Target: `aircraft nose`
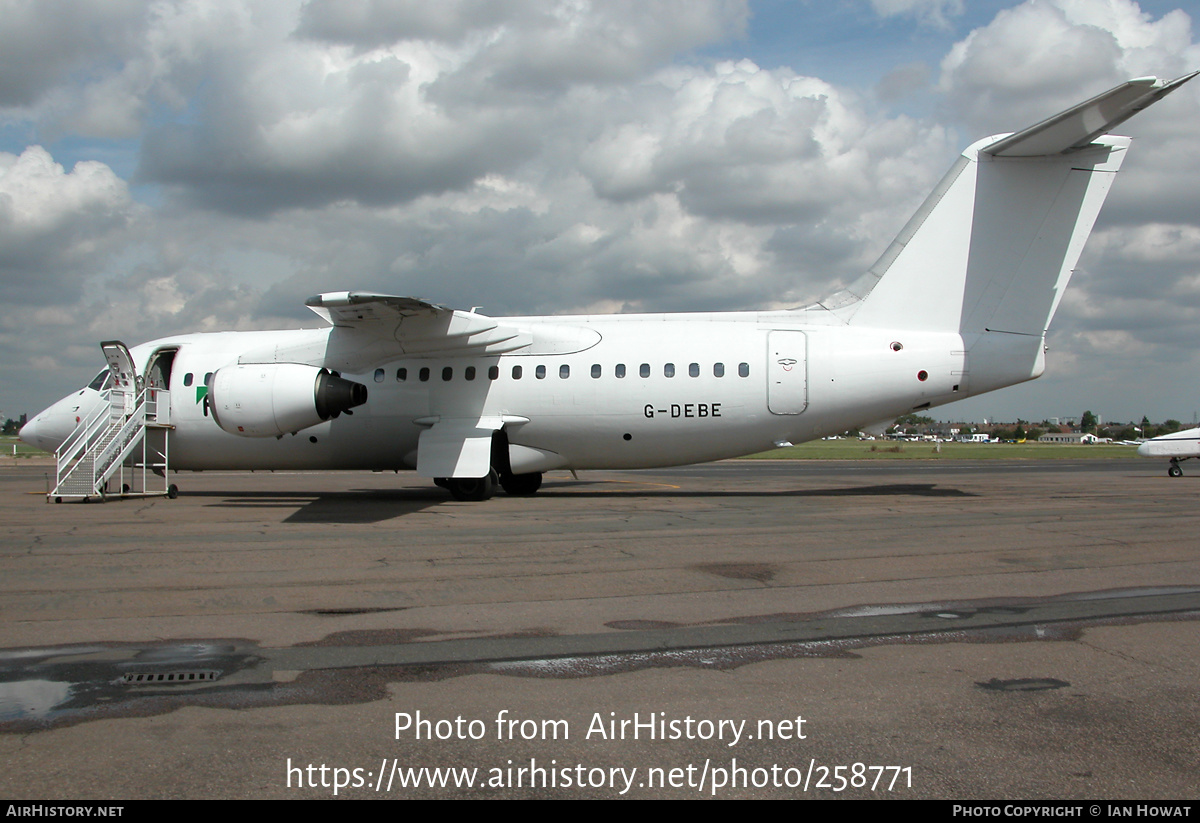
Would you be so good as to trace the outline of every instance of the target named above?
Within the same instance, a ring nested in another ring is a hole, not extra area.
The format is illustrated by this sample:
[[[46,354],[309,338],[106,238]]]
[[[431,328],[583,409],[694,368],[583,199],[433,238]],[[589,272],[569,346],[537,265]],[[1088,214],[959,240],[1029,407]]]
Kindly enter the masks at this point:
[[[1137,454],[1144,457],[1146,456],[1150,456],[1150,450],[1148,442],[1144,442],[1138,446],[1137,450]]]
[[[19,437],[28,444],[48,452],[55,452],[69,438],[81,421],[85,420],[102,401],[101,395],[92,389],[83,389],[60,400],[34,417],[19,431]]]
[[[18,433],[19,438],[28,445],[47,451],[54,451],[56,446],[50,449],[42,416],[38,415],[24,425]]]

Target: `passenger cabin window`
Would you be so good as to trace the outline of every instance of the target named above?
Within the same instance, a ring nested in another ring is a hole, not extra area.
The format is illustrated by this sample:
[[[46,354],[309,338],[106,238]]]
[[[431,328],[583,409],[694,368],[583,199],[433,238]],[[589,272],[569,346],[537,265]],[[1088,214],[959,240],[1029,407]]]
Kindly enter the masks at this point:
[[[748,377],[750,369],[748,363],[743,362],[739,364],[738,371],[740,377]]]
[[[453,376],[453,368],[448,366],[443,368],[442,373],[442,380],[447,382],[451,380]]]
[[[570,369],[569,365],[564,364],[560,366],[559,375],[561,379],[567,379],[570,373]]]
[[[401,367],[397,369],[396,376],[397,382],[406,382],[408,373],[406,367]]]
[[[430,369],[427,367],[422,367],[419,371],[418,375],[420,382],[425,382],[429,380],[430,376]]]
[[[689,366],[689,377],[698,377],[700,373],[700,368],[698,363],[691,363]]]
[[[522,366],[518,365],[514,365],[512,369],[512,377],[514,380],[521,379],[523,371]]]
[[[374,381],[378,383],[383,382],[385,375],[385,370],[382,368],[377,368],[374,372]]]
[[[184,374],[183,384],[186,388],[192,386],[194,377],[193,373],[188,373]]]
[[[719,378],[724,376],[724,371],[725,371],[723,363],[717,362],[719,363],[714,363],[713,370],[714,376]]]
[[[664,376],[668,378],[673,378],[675,375],[675,365],[672,363],[666,363],[664,366]]]
[[[489,367],[488,372],[488,379],[493,381],[498,379],[499,374],[499,370],[498,366],[494,365]]]
[[[535,377],[540,380],[545,378],[547,369],[545,365],[538,365],[535,370]]]
[[[614,371],[616,378],[624,378],[626,375],[626,368],[625,364],[616,364]]]
[[[642,378],[648,378],[650,375],[650,364],[643,363],[640,367],[639,373]]]
[[[591,368],[591,378],[600,378],[602,374],[602,367],[598,364],[593,364]]]
[[[465,368],[464,376],[467,381],[473,381],[476,376],[476,367],[472,366],[469,366]]]

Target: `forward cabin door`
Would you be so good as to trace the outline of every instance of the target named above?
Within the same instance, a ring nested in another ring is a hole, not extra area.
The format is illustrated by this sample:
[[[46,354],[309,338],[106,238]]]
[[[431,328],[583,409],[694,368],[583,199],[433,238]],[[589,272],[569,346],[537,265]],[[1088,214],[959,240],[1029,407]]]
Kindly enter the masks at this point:
[[[768,333],[768,359],[767,366],[768,388],[768,408],[772,413],[780,415],[794,415],[802,413],[807,405],[807,378],[806,335],[799,331],[773,330]]]
[[[103,341],[101,347],[112,374],[110,397],[113,417],[119,417],[127,411],[132,411],[141,387],[141,378],[137,373],[130,353],[125,345],[119,341]]]

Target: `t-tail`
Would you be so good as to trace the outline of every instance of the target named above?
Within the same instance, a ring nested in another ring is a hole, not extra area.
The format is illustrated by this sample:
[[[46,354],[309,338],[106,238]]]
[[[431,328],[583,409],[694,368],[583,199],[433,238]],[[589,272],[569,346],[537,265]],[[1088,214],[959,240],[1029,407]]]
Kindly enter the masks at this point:
[[[1044,370],[1044,336],[1131,141],[1107,132],[1200,73],[1195,72],[1169,82],[1152,77],[1134,79],[1015,134],[988,137],[968,147],[875,265],[852,285],[820,303],[851,326],[961,333],[968,357],[964,397],[1035,378]]]

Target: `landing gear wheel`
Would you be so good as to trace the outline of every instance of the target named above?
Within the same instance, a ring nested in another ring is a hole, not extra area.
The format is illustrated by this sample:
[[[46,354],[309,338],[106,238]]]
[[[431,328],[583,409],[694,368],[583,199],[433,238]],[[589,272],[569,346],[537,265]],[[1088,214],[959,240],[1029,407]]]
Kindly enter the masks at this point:
[[[1173,464],[1169,467],[1168,472],[1169,476],[1174,477],[1180,477],[1183,473],[1181,467],[1175,464]]]
[[[534,472],[522,474],[501,474],[499,483],[507,494],[515,496],[530,496],[536,493],[540,488],[543,476],[541,472]]]
[[[447,478],[446,481],[448,490],[456,500],[467,502],[475,502],[487,500],[493,496],[495,484],[495,472],[490,472],[486,476],[479,478]]]
[[[177,499],[179,491],[177,486],[174,484],[169,484],[167,491],[167,495],[168,499]]]

